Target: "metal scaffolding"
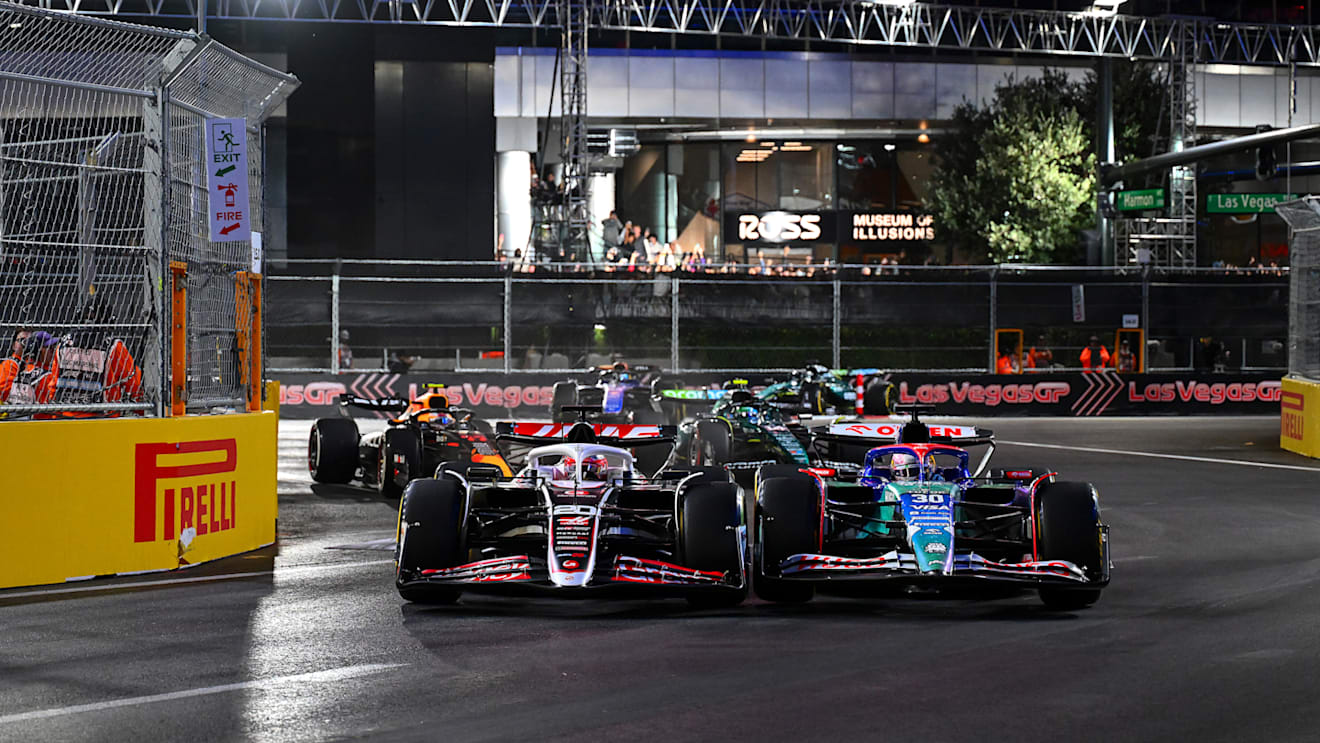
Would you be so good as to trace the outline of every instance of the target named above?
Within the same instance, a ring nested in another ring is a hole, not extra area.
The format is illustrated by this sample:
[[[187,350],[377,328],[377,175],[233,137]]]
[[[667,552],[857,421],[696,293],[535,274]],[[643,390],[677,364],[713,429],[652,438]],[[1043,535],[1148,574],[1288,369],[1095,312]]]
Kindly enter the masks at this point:
[[[563,225],[559,232],[561,253],[566,257],[586,259],[589,248],[588,233],[589,176],[587,116],[587,33],[589,19],[585,0],[559,0],[558,13],[562,23],[560,57],[561,114],[560,122],[563,202]]]
[[[1165,267],[1192,267],[1197,265],[1196,213],[1197,207],[1196,164],[1172,166],[1169,171],[1169,196],[1167,217],[1119,219],[1116,228],[1117,262],[1131,264],[1147,263]],[[1178,153],[1195,144],[1197,134],[1195,70],[1198,45],[1194,31],[1190,26],[1181,38],[1175,42],[1175,55],[1168,63],[1168,85],[1170,121],[1170,150]]]
[[[589,27],[606,30],[718,35],[960,50],[992,51],[1048,55],[1101,56],[1164,60],[1178,58],[1184,39],[1196,44],[1193,57],[1204,63],[1287,64],[1294,48],[1298,65],[1320,66],[1320,27],[1253,24],[1173,17],[1108,16],[1075,12],[917,4],[907,5],[877,3],[866,0],[701,0],[586,0],[579,6]],[[557,28],[563,25],[564,4],[558,0],[208,0],[207,14],[212,19],[357,22],[434,25]],[[195,0],[28,0],[31,6],[96,15],[152,16],[194,19],[196,14]]]

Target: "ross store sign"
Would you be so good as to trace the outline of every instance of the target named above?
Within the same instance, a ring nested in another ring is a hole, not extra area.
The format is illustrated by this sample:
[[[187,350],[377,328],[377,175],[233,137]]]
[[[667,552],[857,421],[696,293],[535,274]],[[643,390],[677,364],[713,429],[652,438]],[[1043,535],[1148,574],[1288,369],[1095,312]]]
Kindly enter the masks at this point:
[[[726,213],[725,230],[725,243],[762,244],[834,243],[834,225],[835,217],[833,212],[803,212],[772,211],[763,213],[742,212]]]
[[[1247,214],[1274,213],[1276,205],[1282,202],[1297,199],[1297,195],[1269,193],[1239,193],[1235,194],[1207,194],[1206,213]]]
[[[930,241],[935,239],[934,217],[929,214],[856,212],[845,215],[850,221],[849,227],[852,240],[860,242],[903,241]]]
[[[1165,208],[1165,191],[1161,189],[1148,189],[1146,190],[1132,190],[1115,192],[1115,208],[1120,211],[1139,211]]]

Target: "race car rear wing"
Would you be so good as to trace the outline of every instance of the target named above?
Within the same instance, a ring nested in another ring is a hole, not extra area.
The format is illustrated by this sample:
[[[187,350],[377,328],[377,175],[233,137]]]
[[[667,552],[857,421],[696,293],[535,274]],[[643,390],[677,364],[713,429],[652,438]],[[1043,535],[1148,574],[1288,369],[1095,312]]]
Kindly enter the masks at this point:
[[[403,398],[394,397],[374,399],[345,394],[340,394],[338,398],[338,403],[342,409],[349,406],[368,410],[395,413],[404,412],[409,408],[410,402]]]
[[[572,423],[541,423],[502,421],[496,423],[497,440],[516,444],[531,445],[540,445],[556,443],[595,443],[625,448],[661,444],[673,444],[677,435],[677,425],[610,424],[584,422]],[[580,441],[587,437],[590,441]]]
[[[993,431],[974,427],[926,423],[915,420],[908,422],[880,421],[837,421],[829,425],[824,432],[811,431],[812,441],[824,444],[841,444],[846,447],[845,451],[864,454],[865,449],[897,443],[928,443],[943,444],[964,448],[979,446],[989,446],[972,475],[977,478],[986,471],[995,448]],[[832,464],[840,464],[836,459]]]

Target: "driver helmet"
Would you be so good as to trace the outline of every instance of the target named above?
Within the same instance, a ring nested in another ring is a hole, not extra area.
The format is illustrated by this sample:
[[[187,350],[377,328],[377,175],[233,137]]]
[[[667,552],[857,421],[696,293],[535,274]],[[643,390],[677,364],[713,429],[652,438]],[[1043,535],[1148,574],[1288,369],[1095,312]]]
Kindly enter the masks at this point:
[[[571,480],[575,479],[576,459],[565,455],[558,463],[554,465],[551,474],[551,480]]]
[[[893,455],[890,462],[890,468],[894,481],[914,481],[918,479],[920,468],[917,457],[911,454],[899,452]]]
[[[760,417],[759,412],[755,406],[741,406],[736,409],[736,413],[750,423],[755,424],[759,423]]]
[[[608,473],[609,465],[607,459],[602,455],[595,454],[586,456],[582,461],[581,470],[582,481],[603,482],[608,479]]]

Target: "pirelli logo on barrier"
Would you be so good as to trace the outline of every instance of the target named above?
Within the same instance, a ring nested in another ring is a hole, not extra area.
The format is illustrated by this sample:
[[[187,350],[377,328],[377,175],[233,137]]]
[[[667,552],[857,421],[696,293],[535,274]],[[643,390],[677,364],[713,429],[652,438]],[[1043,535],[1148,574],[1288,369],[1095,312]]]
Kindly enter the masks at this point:
[[[1305,421],[1304,416],[1306,399],[1303,394],[1291,391],[1283,391],[1281,397],[1281,436],[1298,441],[1303,441],[1305,434]]]
[[[236,526],[236,475],[238,455],[236,438],[166,443],[138,443],[135,448],[134,539],[138,543],[173,539],[187,529],[194,527],[198,536],[230,530]]]

